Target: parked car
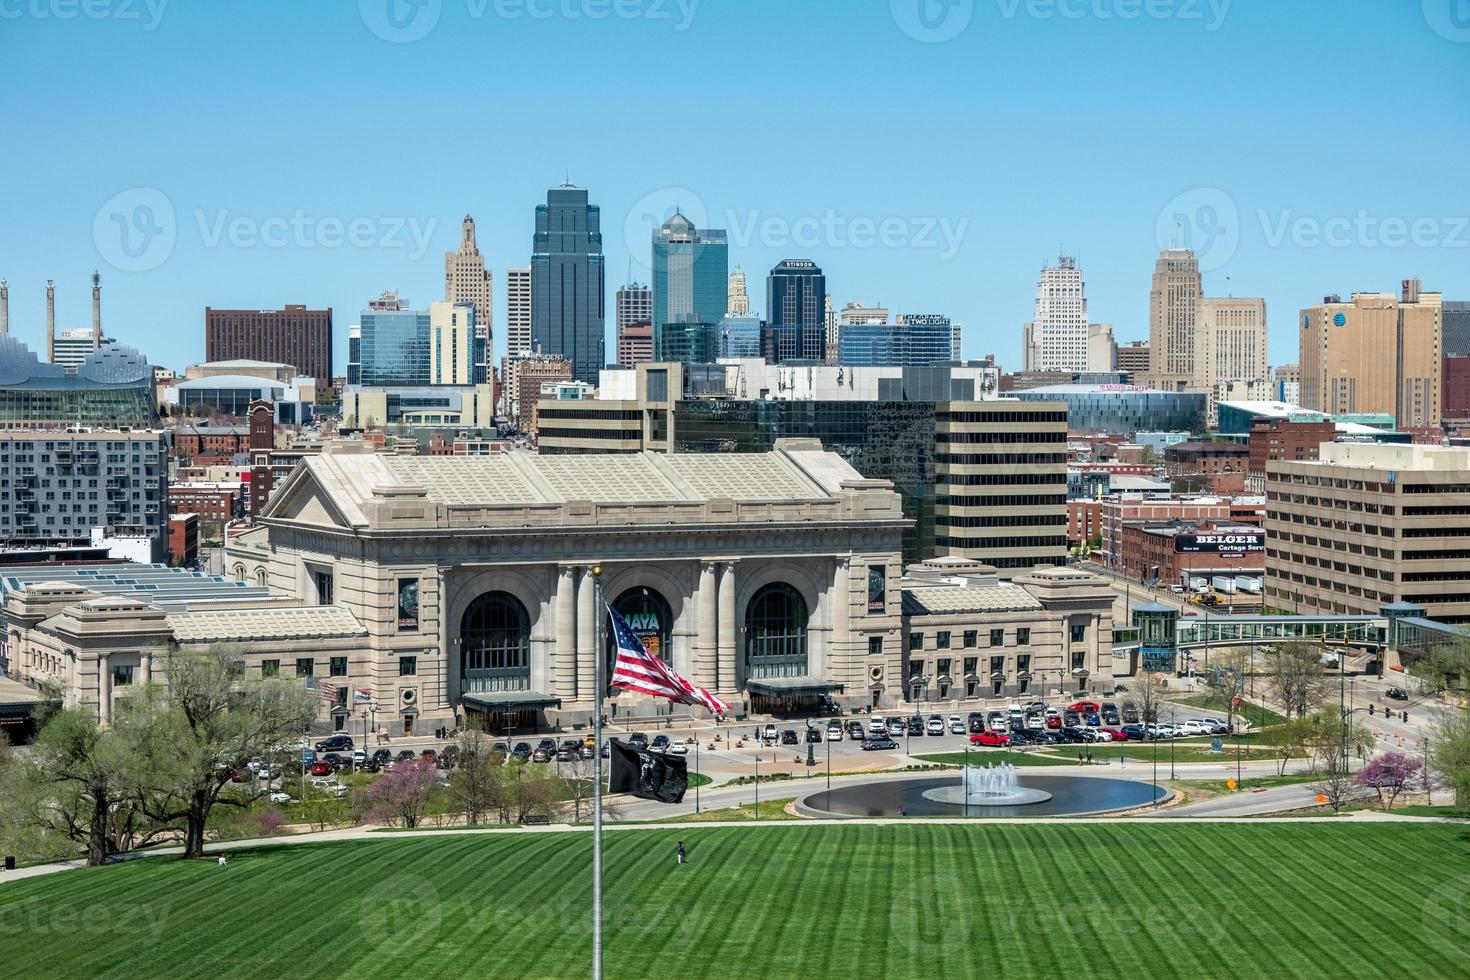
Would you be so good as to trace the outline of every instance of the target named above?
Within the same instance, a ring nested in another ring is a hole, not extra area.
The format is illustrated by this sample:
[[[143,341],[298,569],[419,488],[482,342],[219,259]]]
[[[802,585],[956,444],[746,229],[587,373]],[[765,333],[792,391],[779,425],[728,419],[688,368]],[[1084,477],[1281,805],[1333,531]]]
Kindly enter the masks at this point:
[[[344,798],[348,792],[348,787],[334,778],[313,780],[310,784],[313,791],[338,798]]]
[[[862,724],[860,721],[853,720],[847,723],[847,732],[850,739],[862,741],[865,737],[866,733]]]
[[[1111,741],[1125,741],[1129,740],[1129,735],[1122,728],[1116,727],[1109,727],[1102,730],[1108,734]]]
[[[563,741],[556,751],[556,762],[569,762],[576,761],[580,755],[582,747],[580,741],[570,739]]]
[[[332,766],[334,772],[346,769],[351,770],[351,762],[349,758],[338,753],[330,752],[321,757],[320,761],[324,761]]]
[[[1088,700],[1081,700],[1068,706],[1068,710],[1075,712],[1080,715],[1095,714],[1099,713],[1101,709],[1101,705],[1097,702]]]
[[[687,755],[690,745],[695,742],[695,738],[691,737],[686,739],[672,741],[668,750],[669,753],[677,755]]]
[[[293,798],[288,793],[276,791],[269,794],[268,798],[269,802],[276,804],[284,804],[294,802]]]
[[[1106,725],[1112,726],[1116,726],[1120,724],[1120,716],[1118,708],[1115,703],[1108,702],[1102,704],[1101,715]]]
[[[1112,734],[1104,728],[1091,729],[1092,740],[1096,742],[1109,742],[1113,741]]]
[[[970,733],[977,733],[985,730],[985,720],[983,714],[979,712],[970,712],[967,717],[967,728]]]
[[[964,722],[959,715],[952,715],[948,717],[948,728],[951,734],[965,734],[966,730]]]
[[[309,774],[313,776],[322,777],[329,776],[335,772],[334,765],[323,759],[312,763],[308,769]]]
[[[886,732],[890,737],[894,738],[902,736],[906,733],[907,729],[904,719],[898,718],[890,718],[887,723]]]
[[[1186,735],[1201,735],[1206,734],[1208,730],[1202,720],[1198,719],[1187,719],[1179,725],[1180,730]]]
[[[1390,687],[1384,692],[1384,696],[1389,699],[1405,701],[1409,699],[1407,693],[1404,689],[1397,687]]]
[[[631,747],[641,750],[647,749],[649,744],[648,736],[642,732],[633,732],[629,734],[628,743]],[[773,726],[766,726],[773,732],[774,732]]]
[[[256,775],[247,767],[235,770],[231,773],[230,780],[233,783],[247,783],[253,781]]]
[[[885,734],[871,734],[862,742],[862,749],[865,751],[880,750],[892,750],[897,748],[897,744],[890,737]]]
[[[793,729],[781,730],[780,739],[781,744],[790,745],[794,745],[799,744],[798,733]]]
[[[416,757],[413,751],[408,749],[405,749],[398,752],[394,761],[397,762],[413,761]]]
[[[1071,743],[1080,743],[1084,741],[1087,730],[1080,726],[1074,725],[1061,728],[1058,732],[1059,739],[1064,742]]]
[[[876,734],[886,734],[887,730],[887,724],[885,720],[882,716],[874,715],[869,720],[867,728],[869,733]]]
[[[546,738],[540,740],[531,755],[531,761],[538,763],[549,763],[555,757],[556,751],[556,744],[552,739]]]
[[[1045,701],[1035,700],[1023,706],[1026,713],[1031,714],[1046,714],[1048,707]]]
[[[970,735],[970,744],[978,746],[1000,747],[1009,745],[1011,740],[1009,735],[993,730]]]
[[[805,735],[805,740],[808,744],[819,743],[823,741],[823,732],[821,728],[813,726],[807,729]]]
[[[354,766],[360,766],[367,761],[367,754],[365,750],[354,750],[351,755],[351,758]]]
[[[371,760],[380,766],[391,761],[393,756],[391,750],[384,748],[379,748],[372,753]]]
[[[359,772],[374,774],[379,773],[382,769],[382,765],[374,759],[368,759],[357,767]]]
[[[1063,726],[1063,720],[1058,714],[1048,714],[1045,719],[1045,725],[1048,730],[1060,730]]]
[[[1146,737],[1146,732],[1144,726],[1137,724],[1129,724],[1123,726],[1119,731],[1129,740],[1144,740]]]
[[[1002,712],[997,710],[993,710],[987,713],[987,728],[992,731],[998,731],[1003,732],[1007,730],[1008,726],[1007,716]]]
[[[1084,722],[1086,726],[1097,728],[1102,726],[1102,720],[1098,714],[1090,714],[1085,717]]]
[[[826,739],[829,741],[842,741],[844,736],[844,729],[840,722],[833,721],[828,724],[826,731]]]
[[[927,734],[931,736],[943,736],[946,732],[944,720],[940,715],[935,714],[928,717],[925,727]]]
[[[426,748],[420,752],[419,758],[424,761],[437,763],[438,757],[437,751],[431,748]]]
[[[343,733],[338,733],[315,743],[315,749],[319,754],[331,751],[351,751],[355,747],[352,737]]]
[[[660,752],[667,752],[670,745],[670,740],[667,735],[659,734],[654,736],[648,747],[649,751]]]
[[[585,760],[593,760],[596,756],[595,738],[593,744],[589,744],[585,739],[581,744],[579,748],[580,757]]]
[[[529,743],[523,741],[516,744],[509,757],[512,762],[524,763],[529,761],[532,755],[532,749]]]
[[[907,719],[907,733],[911,735],[922,735],[924,731],[924,722],[921,716],[915,715]]]
[[[1137,710],[1133,706],[1124,704],[1122,715],[1122,722],[1129,725],[1138,724],[1142,721]]]

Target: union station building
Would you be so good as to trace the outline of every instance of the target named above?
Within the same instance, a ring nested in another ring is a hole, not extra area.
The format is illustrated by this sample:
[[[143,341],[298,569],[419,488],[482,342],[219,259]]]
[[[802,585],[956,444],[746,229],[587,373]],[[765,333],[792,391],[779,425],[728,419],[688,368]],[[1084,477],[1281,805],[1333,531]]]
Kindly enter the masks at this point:
[[[25,683],[46,675],[60,681],[72,703],[95,702],[105,721],[122,686],[156,677],[161,645],[237,644],[253,672],[300,677],[325,689],[320,728],[354,730],[367,722],[394,735],[427,733],[473,720],[503,727],[586,725],[594,706],[598,591],[680,673],[730,702],[734,714],[806,715],[860,707],[907,710],[911,699],[944,711],[990,699],[1112,688],[1112,588],[1096,576],[1061,568],[1040,569],[1005,583],[978,562],[941,558],[903,569],[900,544],[908,521],[889,482],[868,479],[814,441],[782,440],[771,453],[444,457],[390,456],[339,443],[296,466],[251,530],[229,541],[226,563],[236,594],[163,602],[117,586],[14,580],[4,597],[9,674]],[[603,709],[614,722],[704,711],[610,690]]]

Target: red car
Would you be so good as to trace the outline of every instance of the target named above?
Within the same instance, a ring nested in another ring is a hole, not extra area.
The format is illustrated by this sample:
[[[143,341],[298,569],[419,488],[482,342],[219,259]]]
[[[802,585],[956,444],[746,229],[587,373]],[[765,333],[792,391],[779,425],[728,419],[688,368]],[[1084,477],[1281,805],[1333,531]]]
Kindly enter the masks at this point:
[[[1121,729],[1116,727],[1108,727],[1100,730],[1109,733],[1113,741],[1128,741],[1128,734]]]
[[[1008,734],[992,731],[984,731],[970,735],[970,745],[982,746],[1003,747],[1010,745],[1010,738]]]
[[[316,761],[309,768],[309,773],[313,776],[326,776],[331,775],[334,771],[332,764],[326,761]]]
[[[1045,719],[1045,724],[1048,729],[1057,730],[1061,729],[1063,726],[1061,717],[1058,715],[1048,715]]]
[[[1091,701],[1080,701],[1069,705],[1068,710],[1074,711],[1083,716],[1093,715],[1097,715],[1101,713],[1101,707],[1100,703]]]

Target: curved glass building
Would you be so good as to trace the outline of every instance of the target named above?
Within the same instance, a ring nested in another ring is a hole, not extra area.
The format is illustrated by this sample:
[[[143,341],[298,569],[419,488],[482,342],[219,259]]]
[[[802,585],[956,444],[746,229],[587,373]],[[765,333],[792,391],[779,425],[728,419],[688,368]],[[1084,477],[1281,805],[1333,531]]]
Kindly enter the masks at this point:
[[[1064,402],[1068,405],[1068,427],[1070,431],[1105,432],[1130,436],[1141,431],[1203,431],[1206,423],[1206,396],[1202,393],[1168,392],[1133,385],[1111,384],[1091,385],[1067,384],[1007,392],[1008,397],[1031,401]]]
[[[157,419],[152,367],[141,353],[126,345],[110,343],[88,354],[72,375],[60,365],[42,363],[38,356],[12,336],[0,334],[0,425],[15,427],[51,425],[114,426],[151,426]]]

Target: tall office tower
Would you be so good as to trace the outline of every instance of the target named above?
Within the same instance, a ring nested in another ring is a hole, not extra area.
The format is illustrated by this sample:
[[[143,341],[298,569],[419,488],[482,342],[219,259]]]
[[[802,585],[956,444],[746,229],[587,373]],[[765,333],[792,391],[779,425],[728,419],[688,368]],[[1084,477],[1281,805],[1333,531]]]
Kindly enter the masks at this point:
[[[332,376],[332,309],[312,310],[303,305],[287,305],[282,310],[218,310],[207,307],[205,312],[206,344],[206,361],[245,359],[288,364],[302,375],[313,377],[319,387],[330,386]]]
[[[1087,345],[1086,372],[1107,373],[1117,370],[1118,347],[1114,338],[1112,325],[1105,323],[1094,323],[1087,326]]]
[[[508,355],[532,350],[532,309],[531,270],[527,268],[511,268],[506,270],[506,317],[505,326]]]
[[[347,362],[346,385],[355,386],[361,384],[361,324],[354,324],[349,327],[347,338]]]
[[[1421,291],[1419,280],[1404,280],[1400,297],[1389,293],[1355,293],[1347,303],[1334,295],[1300,313],[1300,352],[1302,407],[1331,414],[1376,412],[1392,414],[1400,428],[1439,425],[1443,339],[1442,295]]]
[[[947,402],[935,406],[935,542],[937,553],[979,560],[1002,570],[1029,569],[1035,565],[1065,565],[1067,561],[1067,461],[1068,410],[1066,403],[997,399],[977,402]]]
[[[963,360],[962,344],[963,334],[963,326],[958,322],[951,322],[950,351],[950,359],[957,362]]]
[[[827,353],[825,313],[826,285],[824,274],[814,261],[803,259],[788,259],[780,262],[772,270],[767,279],[767,319],[771,348],[769,355],[773,362],[796,360],[822,361]]]
[[[730,316],[745,316],[750,313],[749,300],[746,277],[741,267],[737,266],[729,277],[727,295],[727,311]]]
[[[878,306],[870,308],[864,306],[861,300],[854,300],[845,304],[839,313],[838,326],[884,324],[889,323],[889,308]]]
[[[917,367],[946,363],[950,358],[952,342],[950,319],[942,315],[925,314],[921,315],[900,315],[895,324],[879,323],[848,324],[841,327],[837,363],[846,366],[892,367]]]
[[[1202,286],[1197,257],[1190,249],[1165,249],[1157,260],[1150,293],[1149,336],[1151,381],[1158,387],[1175,390],[1188,386],[1196,375],[1197,327]]]
[[[488,366],[491,360],[493,309],[493,274],[486,266],[477,246],[474,219],[469,214],[463,219],[460,245],[457,252],[445,252],[445,282],[444,301],[450,304],[471,304],[474,308],[475,337],[478,341],[472,354],[476,368],[474,383],[484,383],[488,374]]]
[[[1143,341],[1133,341],[1117,348],[1116,370],[1128,373],[1135,383],[1150,373],[1151,354],[1149,344]]]
[[[0,279],[0,335],[8,335],[9,331],[9,297],[8,280]]]
[[[472,303],[454,303],[440,301],[429,304],[429,345],[430,385],[467,385],[484,382],[475,380],[480,362],[474,361],[477,340],[483,340],[478,335],[475,314],[478,308]]]
[[[399,297],[396,291],[386,291],[360,313],[361,349],[360,385],[366,387],[426,385],[431,382],[430,357],[430,311],[410,309],[407,300]]]
[[[605,277],[599,207],[588,204],[588,190],[565,184],[547,191],[547,203],[536,207],[531,273],[532,285],[532,345],[547,355],[562,355],[572,362],[574,379],[597,385],[601,368],[605,366]]]
[[[718,327],[719,343],[719,356],[730,358],[761,358],[762,323],[759,317],[751,314],[737,314],[733,312],[724,317]]]
[[[1074,256],[1060,255],[1057,266],[1043,266],[1037,287],[1033,318],[1023,329],[1023,364],[1025,370],[1087,371],[1088,351],[1088,316],[1084,281]]]
[[[838,364],[838,349],[839,327],[831,294],[827,293],[824,297],[824,306],[823,317],[825,344],[824,355],[825,362],[829,364]]]
[[[48,278],[46,288],[46,319],[47,363],[55,363],[55,301],[54,282]]]
[[[1266,303],[1262,298],[1203,298],[1200,303],[1198,326],[1199,348],[1191,387],[1208,389],[1220,382],[1265,382],[1268,376]]]
[[[639,323],[653,324],[654,320],[653,297],[653,290],[648,286],[636,283],[630,283],[619,288],[616,294],[616,327],[620,331],[629,326]]]
[[[102,342],[100,280],[100,273],[95,269],[92,275],[92,350],[100,349]]]
[[[703,323],[714,327],[727,313],[728,291],[728,236],[723,229],[698,229],[683,215],[677,212],[652,233],[653,306],[652,321],[656,331],[660,326],[673,323]]]
[[[651,322],[645,320],[618,326],[617,334],[617,365],[623,368],[634,368],[637,364],[652,361],[654,353],[654,331]]]

